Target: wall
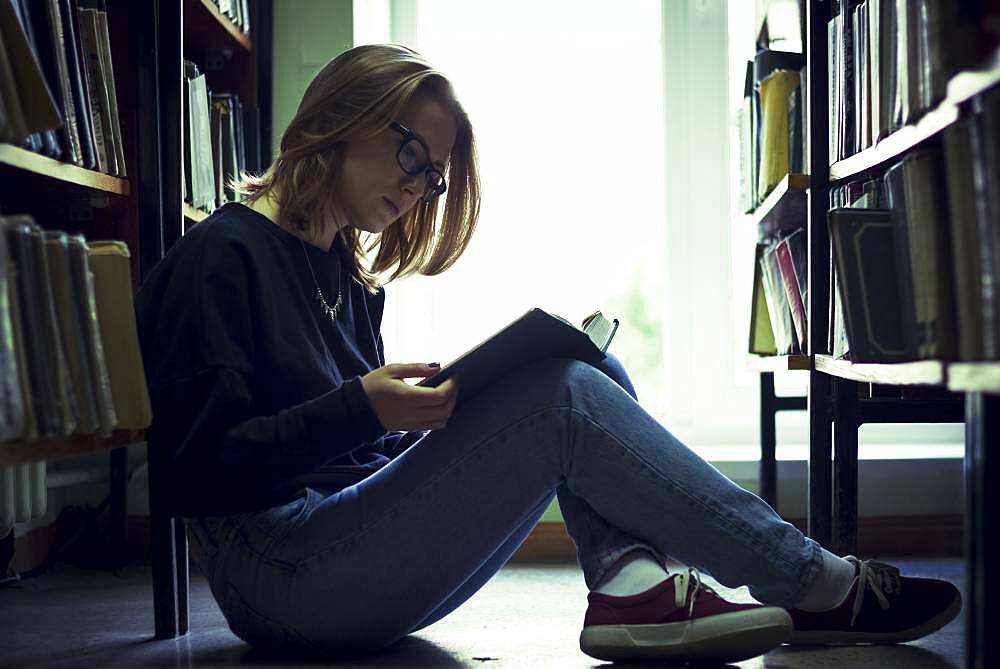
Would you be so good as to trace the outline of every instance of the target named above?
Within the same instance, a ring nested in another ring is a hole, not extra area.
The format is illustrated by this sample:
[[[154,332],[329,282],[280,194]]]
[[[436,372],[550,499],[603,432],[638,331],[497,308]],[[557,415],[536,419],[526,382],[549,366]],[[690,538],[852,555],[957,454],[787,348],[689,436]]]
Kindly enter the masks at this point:
[[[273,151],[276,156],[281,136],[295,112],[308,84],[316,73],[330,60],[353,45],[353,0],[285,0],[274,3],[273,78],[273,99],[272,103],[273,125]]]

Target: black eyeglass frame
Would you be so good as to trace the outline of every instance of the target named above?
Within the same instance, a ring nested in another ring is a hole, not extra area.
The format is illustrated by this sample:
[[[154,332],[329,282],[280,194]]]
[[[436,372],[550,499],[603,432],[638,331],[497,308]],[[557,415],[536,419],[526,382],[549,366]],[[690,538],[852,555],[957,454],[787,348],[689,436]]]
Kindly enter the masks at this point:
[[[425,190],[421,197],[424,202],[428,204],[447,190],[447,183],[442,172],[430,163],[430,152],[425,142],[410,129],[398,122],[391,121],[389,127],[403,136],[403,141],[396,153],[397,164],[407,174],[414,175],[424,172],[426,176]],[[414,170],[406,170],[401,157],[402,150],[410,140],[416,141],[421,147],[428,161],[425,167]],[[433,180],[434,173],[440,178],[440,186],[434,185]]]

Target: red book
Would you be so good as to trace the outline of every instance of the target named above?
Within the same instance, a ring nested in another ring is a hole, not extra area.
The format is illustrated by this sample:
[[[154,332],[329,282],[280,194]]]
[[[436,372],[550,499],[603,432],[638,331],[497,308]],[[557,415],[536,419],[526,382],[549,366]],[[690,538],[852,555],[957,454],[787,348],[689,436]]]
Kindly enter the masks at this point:
[[[804,301],[800,291],[792,255],[787,238],[780,240],[776,248],[776,255],[783,284],[792,313],[794,326],[803,352],[808,352],[807,325],[806,311]]]

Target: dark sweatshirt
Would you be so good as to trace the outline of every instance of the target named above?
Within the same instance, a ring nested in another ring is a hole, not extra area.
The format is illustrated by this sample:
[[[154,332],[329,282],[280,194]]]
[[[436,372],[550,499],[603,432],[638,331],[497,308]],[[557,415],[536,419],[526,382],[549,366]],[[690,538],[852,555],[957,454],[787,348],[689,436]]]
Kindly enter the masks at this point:
[[[336,492],[369,476],[426,433],[387,432],[373,411],[359,378],[385,363],[380,329],[385,297],[384,287],[374,295],[342,269],[343,241],[338,237],[329,253],[302,241],[243,204],[229,203],[189,230],[156,266],[136,296],[138,328],[154,417],[147,434],[150,463],[161,474],[170,512],[187,516],[219,515],[263,509],[291,498],[304,485]],[[334,325],[315,300],[316,287],[306,261],[306,252],[327,303],[335,304],[339,279],[343,286],[343,307]]]

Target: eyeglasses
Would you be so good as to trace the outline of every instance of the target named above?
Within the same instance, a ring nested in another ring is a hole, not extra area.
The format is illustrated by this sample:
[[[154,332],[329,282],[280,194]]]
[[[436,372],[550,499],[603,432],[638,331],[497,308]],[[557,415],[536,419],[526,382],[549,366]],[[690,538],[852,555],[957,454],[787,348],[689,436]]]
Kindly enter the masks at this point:
[[[415,175],[424,172],[426,176],[425,189],[421,199],[426,203],[430,203],[437,197],[445,192],[447,186],[443,173],[431,165],[428,148],[425,143],[408,128],[397,122],[391,122],[389,127],[403,136],[402,142],[396,154],[397,161],[400,167],[406,174]]]

